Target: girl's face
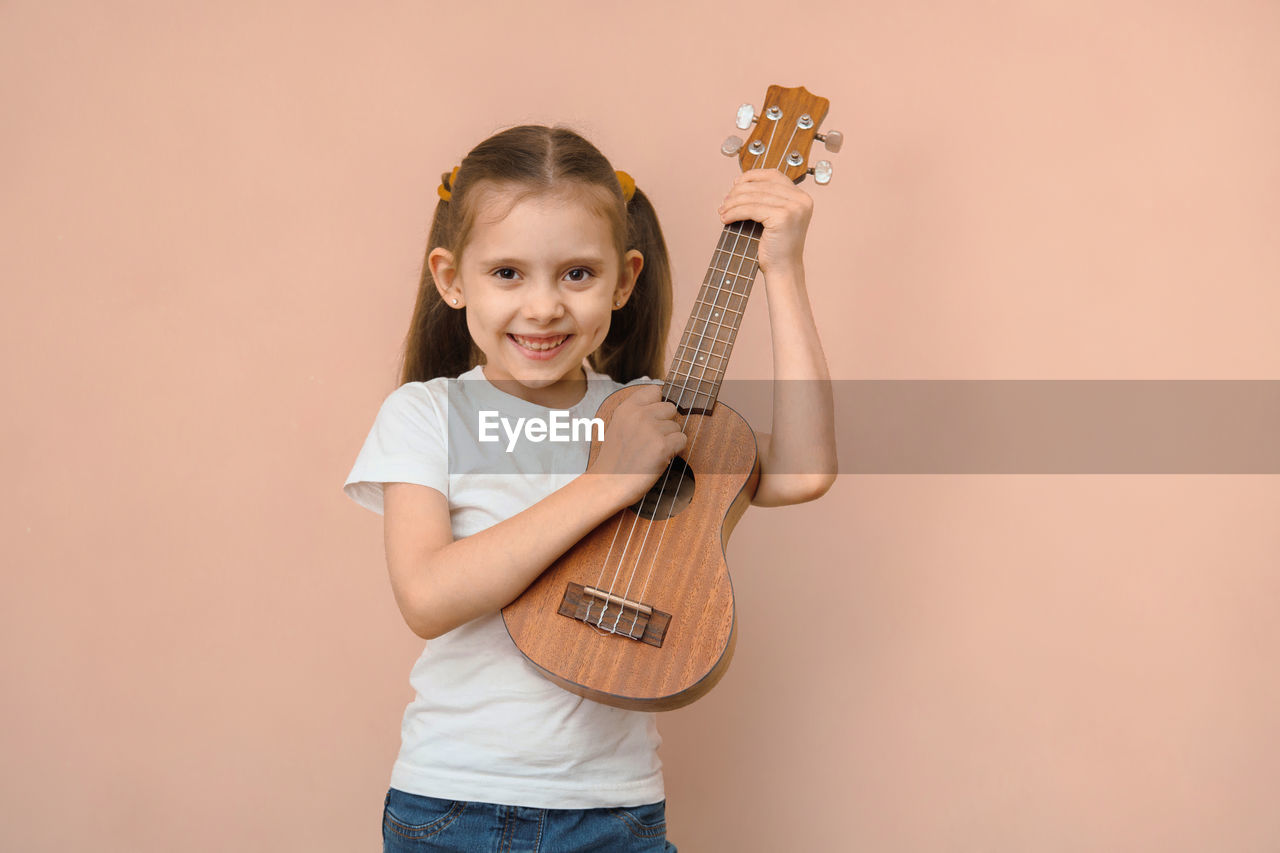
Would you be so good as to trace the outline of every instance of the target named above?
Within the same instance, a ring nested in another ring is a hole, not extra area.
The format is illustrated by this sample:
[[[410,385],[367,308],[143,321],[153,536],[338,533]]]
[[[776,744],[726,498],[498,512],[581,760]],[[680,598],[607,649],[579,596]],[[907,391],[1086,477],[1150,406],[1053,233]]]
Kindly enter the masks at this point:
[[[619,263],[608,220],[596,212],[583,195],[587,190],[529,196],[513,203],[515,190],[480,186],[476,218],[459,267],[452,253],[439,247],[431,252],[427,261],[446,306],[465,309],[470,336],[485,356],[484,376],[507,393],[549,408],[568,408],[580,400],[586,389],[582,360],[599,347],[607,335],[615,302],[626,304],[644,260],[638,251],[630,249]]]

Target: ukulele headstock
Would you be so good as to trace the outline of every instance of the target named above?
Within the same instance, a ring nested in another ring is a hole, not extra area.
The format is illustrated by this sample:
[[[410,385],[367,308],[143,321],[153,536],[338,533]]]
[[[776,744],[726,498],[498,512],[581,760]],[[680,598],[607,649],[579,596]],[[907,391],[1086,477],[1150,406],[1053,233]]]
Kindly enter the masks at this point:
[[[817,184],[824,185],[831,179],[832,167],[828,160],[820,160],[812,167],[807,166],[813,140],[822,141],[827,149],[834,153],[840,149],[844,137],[838,130],[821,134],[818,130],[829,109],[829,100],[812,94],[803,87],[786,88],[772,84],[767,91],[761,113],[757,114],[751,104],[744,104],[738,109],[737,126],[743,131],[756,124],[745,144],[738,136],[729,136],[720,150],[727,156],[738,155],[740,167],[744,172],[753,169],[768,168],[783,172],[795,183],[801,182],[807,174],[813,174]]]

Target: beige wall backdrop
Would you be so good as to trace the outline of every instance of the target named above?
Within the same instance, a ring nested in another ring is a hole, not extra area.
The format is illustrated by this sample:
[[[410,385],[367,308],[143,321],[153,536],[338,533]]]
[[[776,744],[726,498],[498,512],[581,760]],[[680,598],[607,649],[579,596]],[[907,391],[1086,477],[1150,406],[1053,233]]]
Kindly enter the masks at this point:
[[[847,134],[830,187],[803,186],[817,199],[806,263],[832,375],[839,379],[1279,379],[1280,4],[1122,1],[610,3],[16,2],[0,5],[0,136],[4,490],[0,611],[0,849],[29,851],[374,851],[412,663],[422,646],[397,614],[383,560],[380,518],[345,499],[339,488],[395,376],[439,176],[484,136],[517,122],[567,123],[590,137],[655,200],[673,253],[679,317],[686,315],[720,229],[715,212],[737,169],[717,151],[741,102],[759,103],[768,84],[802,85],[832,101],[826,126]],[[845,475],[819,503],[748,512],[728,548],[742,627],[733,669],[709,697],[662,718],[672,840],[688,851],[1273,851],[1280,848],[1280,667],[1278,477],[1257,475]],[[768,376],[768,328],[761,286],[744,328],[730,377]]]

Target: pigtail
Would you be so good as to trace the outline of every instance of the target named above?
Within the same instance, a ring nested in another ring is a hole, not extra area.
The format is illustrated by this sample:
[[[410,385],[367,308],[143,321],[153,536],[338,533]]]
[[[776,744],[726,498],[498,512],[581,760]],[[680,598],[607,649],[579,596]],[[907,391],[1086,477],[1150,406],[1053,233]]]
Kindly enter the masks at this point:
[[[645,194],[637,188],[627,205],[627,249],[635,248],[643,255],[644,263],[631,297],[624,307],[614,312],[607,338],[590,358],[593,369],[623,384],[645,375],[658,380],[664,376],[666,346],[672,311],[672,280],[668,251],[655,210]]]
[[[456,179],[456,171],[442,175],[440,198],[437,204],[422,265],[414,309],[402,351],[402,365],[399,382],[427,381],[440,376],[454,378],[474,366],[479,356],[466,324],[465,309],[459,310],[445,304],[437,289],[427,260],[434,247],[455,245],[452,232],[456,230],[456,202],[451,200],[452,181]]]

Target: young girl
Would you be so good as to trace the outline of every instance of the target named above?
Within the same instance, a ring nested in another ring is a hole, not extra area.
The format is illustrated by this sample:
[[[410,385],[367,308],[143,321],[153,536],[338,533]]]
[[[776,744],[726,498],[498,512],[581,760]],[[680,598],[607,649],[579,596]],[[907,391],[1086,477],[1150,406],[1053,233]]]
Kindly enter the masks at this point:
[[[383,808],[384,850],[675,851],[665,836],[665,801],[655,714],[624,710],[580,698],[545,679],[524,659],[507,634],[500,613],[559,556],[604,520],[642,497],[685,445],[673,405],[659,398],[672,296],[667,251],[655,213],[645,195],[591,144],[569,129],[520,125],[481,142],[442,181],[405,353],[400,386],[386,398],[343,489],[356,502],[384,515],[386,556],[395,599],[410,629],[428,641],[410,676],[417,695],[402,717],[402,744]],[[774,434],[756,434],[761,471],[753,504],[784,505],[820,497],[835,479],[834,425],[826,366],[805,289],[801,254],[813,201],[780,172],[755,169],[738,176],[721,209],[722,222],[752,219],[764,225],[757,259],[767,287],[776,380],[811,380],[775,383]],[[568,409],[570,418],[591,417],[604,397],[628,384],[648,385],[618,408],[589,471],[585,443],[527,443],[513,455],[476,441],[481,411],[517,419]]]

